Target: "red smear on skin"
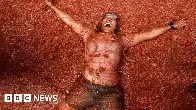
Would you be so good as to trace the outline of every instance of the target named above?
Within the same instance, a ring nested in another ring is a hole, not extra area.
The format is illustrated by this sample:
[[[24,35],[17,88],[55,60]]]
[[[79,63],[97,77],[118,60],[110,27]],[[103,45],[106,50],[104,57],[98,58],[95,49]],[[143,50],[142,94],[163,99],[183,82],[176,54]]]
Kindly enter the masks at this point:
[[[108,58],[110,56],[107,54],[102,55],[106,58]]]
[[[95,81],[92,77],[91,82],[94,83],[95,83]]]
[[[91,74],[92,75],[93,74],[95,70],[89,65],[86,65],[88,69],[90,75]]]
[[[94,55],[92,54],[88,54],[89,57],[92,57]]]
[[[104,72],[106,69],[107,68],[100,67],[99,70],[100,73]]]
[[[100,57],[101,53],[97,54],[95,54],[94,57]]]

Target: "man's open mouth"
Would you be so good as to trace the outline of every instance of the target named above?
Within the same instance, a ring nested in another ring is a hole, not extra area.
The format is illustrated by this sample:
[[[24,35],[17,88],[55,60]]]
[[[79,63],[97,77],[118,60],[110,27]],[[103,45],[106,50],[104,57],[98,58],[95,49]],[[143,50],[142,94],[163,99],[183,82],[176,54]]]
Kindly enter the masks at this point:
[[[104,26],[107,27],[112,27],[112,24],[110,23],[105,23]]]

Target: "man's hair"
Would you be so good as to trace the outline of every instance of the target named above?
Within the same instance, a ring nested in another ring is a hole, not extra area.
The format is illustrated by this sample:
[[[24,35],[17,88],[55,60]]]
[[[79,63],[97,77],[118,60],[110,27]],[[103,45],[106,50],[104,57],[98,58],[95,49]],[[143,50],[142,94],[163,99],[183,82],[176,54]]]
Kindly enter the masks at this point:
[[[103,16],[102,21],[100,21],[96,27],[96,31],[98,32],[102,32],[103,31],[102,28],[102,24],[101,23],[103,20],[107,15],[108,14],[112,14],[114,17],[116,21],[116,26],[114,31],[114,35],[115,33],[117,35],[119,31],[119,18],[116,17],[116,14],[112,13],[106,13],[104,17]]]

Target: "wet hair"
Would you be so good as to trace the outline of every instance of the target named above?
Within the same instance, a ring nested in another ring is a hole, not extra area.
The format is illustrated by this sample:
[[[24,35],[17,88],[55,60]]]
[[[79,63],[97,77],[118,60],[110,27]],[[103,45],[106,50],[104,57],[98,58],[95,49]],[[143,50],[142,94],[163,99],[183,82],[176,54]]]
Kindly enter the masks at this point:
[[[119,31],[119,18],[117,18],[116,14],[112,13],[106,13],[104,17],[102,18],[102,22],[104,18],[109,15],[113,15],[114,19],[115,17],[116,22],[116,26],[114,31],[114,35],[115,33],[117,35]],[[101,20],[96,27],[96,31],[98,32],[102,32],[103,31],[102,28]]]

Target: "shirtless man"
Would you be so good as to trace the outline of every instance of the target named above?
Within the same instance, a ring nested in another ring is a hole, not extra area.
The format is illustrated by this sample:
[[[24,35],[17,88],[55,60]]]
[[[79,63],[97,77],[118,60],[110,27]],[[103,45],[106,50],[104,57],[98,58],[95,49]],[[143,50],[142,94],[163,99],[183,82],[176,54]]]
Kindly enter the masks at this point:
[[[121,87],[119,84],[121,78],[118,69],[124,50],[128,49],[130,47],[140,43],[147,40],[150,40],[162,34],[171,29],[181,28],[186,25],[186,21],[184,20],[177,21],[174,23],[171,22],[170,24],[165,26],[153,29],[148,32],[136,34],[125,34],[121,36],[117,36],[118,28],[118,19],[116,15],[112,13],[107,13],[103,18],[96,32],[86,27],[72,19],[68,14],[58,9],[53,5],[51,1],[46,1],[47,5],[49,5],[64,22],[77,33],[83,38],[85,45],[85,69],[82,76],[75,82],[75,84],[66,97],[65,101],[59,104],[58,109],[61,110],[75,110],[73,109],[85,110],[93,106],[100,110],[124,110],[125,108],[123,101],[123,92]]]

